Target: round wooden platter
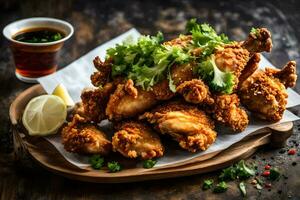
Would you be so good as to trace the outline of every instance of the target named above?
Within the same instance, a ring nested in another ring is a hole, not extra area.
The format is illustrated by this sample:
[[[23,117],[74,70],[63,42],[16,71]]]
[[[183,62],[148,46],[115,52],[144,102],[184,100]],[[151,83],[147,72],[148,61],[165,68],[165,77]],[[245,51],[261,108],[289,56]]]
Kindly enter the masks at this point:
[[[251,134],[239,142],[220,152],[213,153],[174,165],[169,165],[161,167],[155,167],[151,169],[146,169],[130,164],[126,166],[123,170],[117,173],[110,173],[106,170],[81,169],[67,162],[61,154],[48,142],[43,138],[35,138],[27,135],[21,125],[20,120],[23,111],[26,105],[32,98],[45,93],[41,85],[36,85],[21,93],[14,101],[11,105],[9,113],[12,125],[15,152],[16,158],[23,157],[28,154],[43,167],[48,170],[60,175],[73,179],[90,182],[109,183],[132,182],[157,179],[185,176],[209,172],[226,167],[241,159],[245,159],[254,153],[258,147],[269,144],[275,147],[280,147],[284,145],[288,137],[292,134],[293,126],[292,122],[285,123],[268,128],[262,129]]]

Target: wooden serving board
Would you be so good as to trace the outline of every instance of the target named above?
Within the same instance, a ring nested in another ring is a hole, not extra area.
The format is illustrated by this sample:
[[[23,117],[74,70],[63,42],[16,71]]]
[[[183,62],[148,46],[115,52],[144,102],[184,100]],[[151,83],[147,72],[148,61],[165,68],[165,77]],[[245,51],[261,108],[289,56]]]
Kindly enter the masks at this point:
[[[209,154],[181,163],[158,168],[146,169],[134,166],[128,167],[117,173],[110,173],[106,170],[81,169],[67,162],[61,154],[48,142],[43,138],[35,138],[27,135],[21,125],[20,120],[24,109],[26,105],[32,98],[45,93],[41,85],[36,85],[21,93],[14,101],[11,105],[9,113],[12,125],[14,144],[16,159],[28,154],[44,168],[57,174],[73,179],[90,182],[109,183],[132,182],[157,179],[185,176],[190,175],[204,173],[212,171],[226,167],[241,159],[245,159],[254,153],[258,147],[269,144],[275,147],[280,147],[284,145],[288,137],[292,134],[293,126],[292,122],[285,123],[268,128],[264,128],[249,135],[241,141],[222,151]]]

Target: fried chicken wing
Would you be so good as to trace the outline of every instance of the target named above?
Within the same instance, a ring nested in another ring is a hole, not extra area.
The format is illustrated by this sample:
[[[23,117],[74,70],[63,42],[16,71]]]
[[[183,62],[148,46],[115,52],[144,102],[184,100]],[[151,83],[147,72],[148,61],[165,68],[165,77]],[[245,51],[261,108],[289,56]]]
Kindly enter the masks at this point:
[[[217,135],[214,130],[214,124],[212,120],[202,111],[200,111],[197,107],[189,105],[179,102],[169,102],[165,104],[157,107],[150,112],[147,112],[140,116],[140,120],[145,119],[150,123],[155,125],[155,129],[161,133],[170,135],[173,139],[177,141],[182,148],[187,150],[191,152],[195,152],[199,150],[206,150],[215,140]]]
[[[282,70],[272,69],[268,68],[264,71],[261,70],[257,71],[245,81],[243,82],[239,91],[240,96],[242,104],[253,113],[253,114],[262,119],[270,121],[279,121],[282,117],[283,113],[286,108],[288,94],[285,87],[294,86],[297,78],[296,71],[296,63],[290,60]]]
[[[142,159],[150,159],[157,158],[163,156],[164,151],[164,147],[163,147],[159,137],[152,129],[145,124],[140,122],[134,121],[127,121],[117,125],[117,131],[114,135],[112,139],[113,150],[119,152],[124,156],[130,158],[136,158],[138,157]]]
[[[214,103],[208,111],[209,112],[210,112],[215,120],[226,126],[230,127],[233,131],[240,132],[244,130],[247,126],[249,122],[248,117],[248,116],[245,110],[240,107],[240,101],[237,94],[232,94],[230,95],[215,95],[214,98]]]
[[[92,121],[97,123],[106,118],[105,111],[108,100],[110,95],[114,89],[114,85],[110,83],[105,84],[102,88],[90,88],[83,90],[81,96],[83,109],[84,111],[84,116],[90,120],[88,121]]]
[[[71,122],[70,122],[63,128],[61,133],[62,139],[62,143],[67,151],[75,153],[84,154],[95,154],[106,155],[110,152],[112,147],[111,142],[107,138],[105,134],[101,131],[94,125],[88,122],[88,120],[84,118],[77,114],[75,114]]]
[[[127,118],[135,116],[145,111],[145,110],[150,108],[157,103],[157,102],[153,93],[151,92],[136,88],[132,85],[129,83],[133,81],[129,79],[126,83],[120,84],[117,87],[113,94],[111,95],[107,104],[106,110],[106,114],[110,120],[115,120],[117,121],[123,119],[123,118]]]

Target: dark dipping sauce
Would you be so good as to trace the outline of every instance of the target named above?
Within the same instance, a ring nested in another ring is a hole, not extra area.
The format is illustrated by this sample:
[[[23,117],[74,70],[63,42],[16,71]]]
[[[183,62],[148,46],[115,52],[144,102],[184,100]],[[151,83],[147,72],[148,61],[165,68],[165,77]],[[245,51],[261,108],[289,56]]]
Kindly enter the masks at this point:
[[[62,32],[52,28],[40,27],[35,28],[29,28],[18,32],[11,38],[17,41],[23,42],[28,44],[11,43],[11,47],[13,54],[16,67],[16,73],[23,77],[34,78],[39,77],[50,74],[56,71],[57,67],[58,53],[59,49],[63,46],[63,42],[52,44],[48,42],[54,42],[60,40],[65,37],[65,34]],[[45,45],[34,46],[39,43],[41,44],[45,43]]]
[[[65,37],[65,35],[61,32],[55,29],[49,28],[32,28],[25,30],[18,33],[13,36],[13,39],[17,41],[31,43],[44,43],[57,41]]]

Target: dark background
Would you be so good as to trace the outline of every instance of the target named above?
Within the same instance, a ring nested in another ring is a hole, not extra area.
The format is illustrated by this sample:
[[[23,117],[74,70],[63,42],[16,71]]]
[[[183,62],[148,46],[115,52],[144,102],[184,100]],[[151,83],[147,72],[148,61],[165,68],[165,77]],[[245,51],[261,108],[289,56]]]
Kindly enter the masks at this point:
[[[252,27],[266,27],[272,32],[274,47],[271,54],[264,54],[274,65],[280,68],[289,60],[295,60],[300,64],[300,1],[294,0],[258,1],[237,1],[231,0],[211,1],[172,1],[168,0],[156,1],[123,1],[111,0],[105,1],[71,0],[53,1],[31,0],[23,1],[8,0],[0,2],[0,30],[7,24],[19,19],[37,16],[53,17],[63,19],[71,23],[75,29],[75,35],[64,45],[59,63],[61,67],[65,66],[102,43],[134,27],[143,34],[154,34],[158,31],[162,31],[168,40],[184,30],[186,20],[192,17],[196,17],[202,22],[207,22],[213,25],[217,31],[226,33],[233,40],[244,40]],[[189,177],[129,184],[92,184],[73,181],[57,176],[45,171],[36,165],[25,166],[13,162],[12,144],[8,114],[9,105],[18,94],[32,85],[23,83],[17,80],[14,74],[14,67],[12,57],[8,47],[8,43],[3,36],[0,36],[0,199],[153,199],[242,199],[241,195],[235,182],[229,183],[229,189],[226,193],[215,195],[210,191],[202,192],[201,186],[204,179],[208,177],[216,178],[217,172],[205,175],[197,175]],[[300,169],[299,154],[294,156],[288,156],[282,151],[293,147],[298,149],[299,133],[299,122],[295,122],[294,135],[288,140],[288,146],[282,150],[266,148],[262,149],[253,157],[249,158],[248,162],[256,162],[260,167],[267,163],[278,166],[283,173],[284,177],[274,183],[271,190],[265,189],[258,191],[247,183],[248,199],[300,199]],[[291,110],[300,117],[300,109],[296,107]],[[295,90],[300,94],[300,85],[298,80]],[[300,70],[298,66],[298,76]]]

